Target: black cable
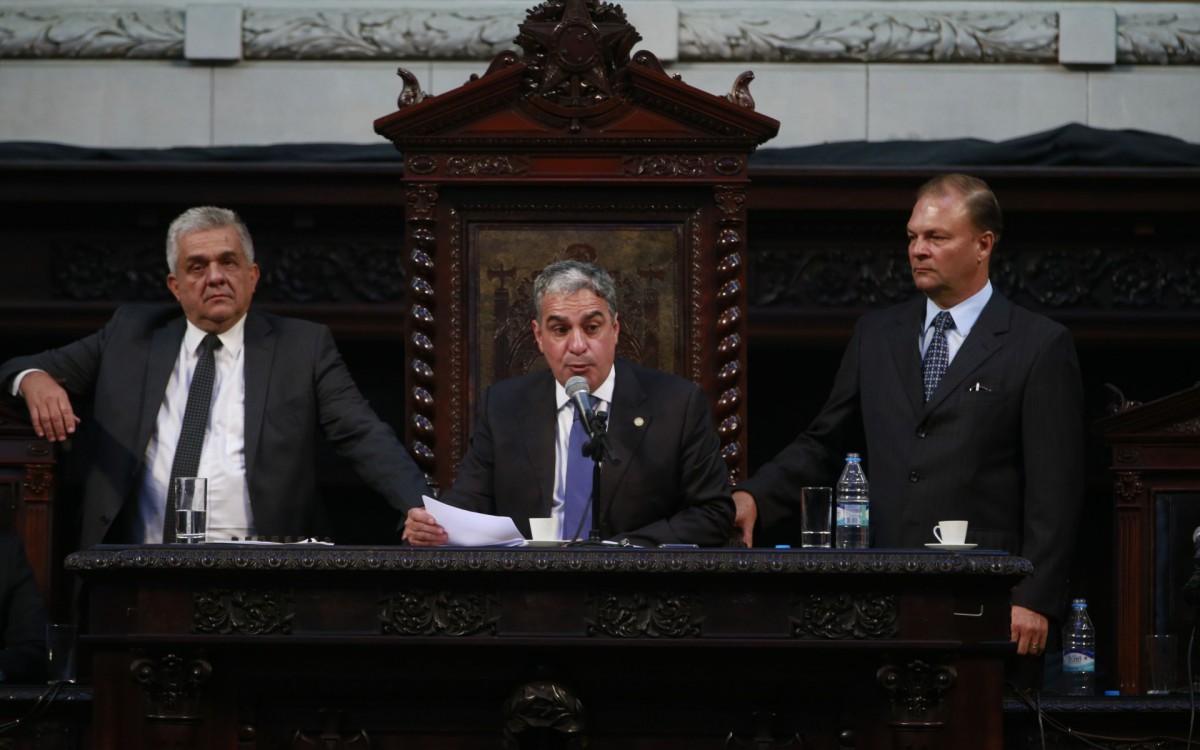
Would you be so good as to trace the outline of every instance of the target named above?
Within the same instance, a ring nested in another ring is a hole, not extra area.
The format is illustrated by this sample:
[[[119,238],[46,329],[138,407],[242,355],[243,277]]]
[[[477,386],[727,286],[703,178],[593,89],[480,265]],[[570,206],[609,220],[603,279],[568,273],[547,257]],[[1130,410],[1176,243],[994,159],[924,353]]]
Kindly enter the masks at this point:
[[[27,724],[48,709],[58,695],[66,681],[51,682],[39,696],[28,712],[23,716],[4,723],[0,724],[0,736],[24,724]]]
[[[1192,744],[1196,714],[1196,696],[1195,685],[1193,677],[1193,654],[1196,631],[1196,627],[1194,623],[1189,636],[1187,652],[1187,672],[1189,703],[1189,726],[1186,747],[1190,748]]]

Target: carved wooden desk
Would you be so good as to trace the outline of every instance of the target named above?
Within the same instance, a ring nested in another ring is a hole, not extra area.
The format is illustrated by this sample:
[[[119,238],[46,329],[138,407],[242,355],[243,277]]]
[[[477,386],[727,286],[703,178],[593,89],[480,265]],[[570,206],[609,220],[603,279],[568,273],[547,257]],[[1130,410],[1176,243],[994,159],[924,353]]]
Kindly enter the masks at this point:
[[[211,547],[103,547],[69,556],[66,567],[82,574],[89,591],[89,625],[82,646],[90,658],[94,697],[94,748],[422,748],[571,747],[632,748],[776,747],[799,735],[805,748],[1002,748],[1002,668],[1009,646],[1009,590],[1032,570],[1027,560],[998,553],[949,554],[919,551],[439,549],[316,547]]]

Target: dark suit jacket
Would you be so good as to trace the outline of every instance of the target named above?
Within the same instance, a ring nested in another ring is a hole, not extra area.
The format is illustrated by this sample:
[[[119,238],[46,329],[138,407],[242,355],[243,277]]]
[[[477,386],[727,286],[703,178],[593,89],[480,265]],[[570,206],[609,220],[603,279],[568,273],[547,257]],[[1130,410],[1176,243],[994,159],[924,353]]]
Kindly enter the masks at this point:
[[[835,484],[847,451],[863,451],[870,487],[870,516],[874,547],[917,547],[934,540],[931,527],[943,519],[969,520],[968,542],[1021,555],[1032,562],[1036,573],[1014,591],[1013,602],[1057,619],[1063,612],[1066,584],[1083,493],[1083,400],[1076,352],[1067,329],[1042,316],[1027,311],[994,292],[929,402],[924,404],[918,339],[924,317],[924,297],[861,318],[844,356],[830,397],[808,430],[741,486],[757,499],[764,542],[791,522],[798,486]]]
[[[245,416],[245,465],[251,505],[259,534],[304,536],[320,531],[314,465],[315,432],[319,426],[338,453],[350,459],[364,480],[403,513],[420,503],[421,495],[428,492],[427,482],[391,429],[378,418],[353,382],[326,326],[251,311],[247,317],[244,336]],[[11,387],[11,376],[34,366],[64,380],[67,392],[92,401],[97,454],[87,469],[81,536],[82,549],[103,542],[126,542],[124,523],[114,523],[136,492],[145,454],[185,330],[185,321],[177,308],[129,306],[119,308],[102,331],[61,348],[8,361],[0,369],[0,384]]]
[[[0,627],[3,637],[0,648],[0,681],[12,683],[44,683],[46,663],[46,630],[47,618],[40,593],[20,539],[10,534],[0,532]]]
[[[646,546],[664,543],[726,544],[734,517],[727,476],[706,399],[695,383],[618,359],[608,435],[621,463],[604,465],[602,476],[602,505],[609,507],[606,536]],[[553,501],[556,427],[555,383],[550,371],[541,371],[499,382],[488,389],[480,405],[469,449],[460,465],[454,485],[441,498],[448,503],[474,511],[511,517],[522,532],[529,535],[528,518],[550,516]]]

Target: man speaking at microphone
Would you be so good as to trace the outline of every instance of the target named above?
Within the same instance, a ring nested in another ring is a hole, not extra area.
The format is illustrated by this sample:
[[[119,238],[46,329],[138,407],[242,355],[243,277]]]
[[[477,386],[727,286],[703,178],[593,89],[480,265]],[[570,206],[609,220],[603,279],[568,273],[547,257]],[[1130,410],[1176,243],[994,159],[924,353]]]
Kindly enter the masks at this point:
[[[646,547],[661,544],[722,545],[729,540],[734,510],[705,393],[691,381],[615,358],[619,329],[615,284],[607,272],[591,263],[567,260],[549,265],[535,279],[532,333],[550,369],[508,379],[491,386],[482,398],[471,442],[454,484],[440,499],[463,509],[509,517],[529,537],[529,518],[552,517],[559,521],[560,539],[587,538],[594,524],[604,539]],[[598,505],[589,505],[594,461],[582,455],[589,401],[593,412],[607,415],[607,436],[616,459],[603,463]],[[447,533],[424,507],[409,510],[403,537],[416,547],[446,544]],[[584,378],[589,395],[575,392],[579,381],[572,381],[573,400],[566,387],[571,378]]]

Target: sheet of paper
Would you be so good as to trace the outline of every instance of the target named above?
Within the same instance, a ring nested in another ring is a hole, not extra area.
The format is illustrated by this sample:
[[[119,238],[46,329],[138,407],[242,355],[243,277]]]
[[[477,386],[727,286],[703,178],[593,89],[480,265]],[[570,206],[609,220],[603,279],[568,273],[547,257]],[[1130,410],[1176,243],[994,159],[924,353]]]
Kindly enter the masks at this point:
[[[425,507],[446,531],[448,536],[448,544],[452,546],[520,546],[525,544],[525,540],[511,519],[506,516],[496,516],[463,510],[426,496],[423,498]]]

